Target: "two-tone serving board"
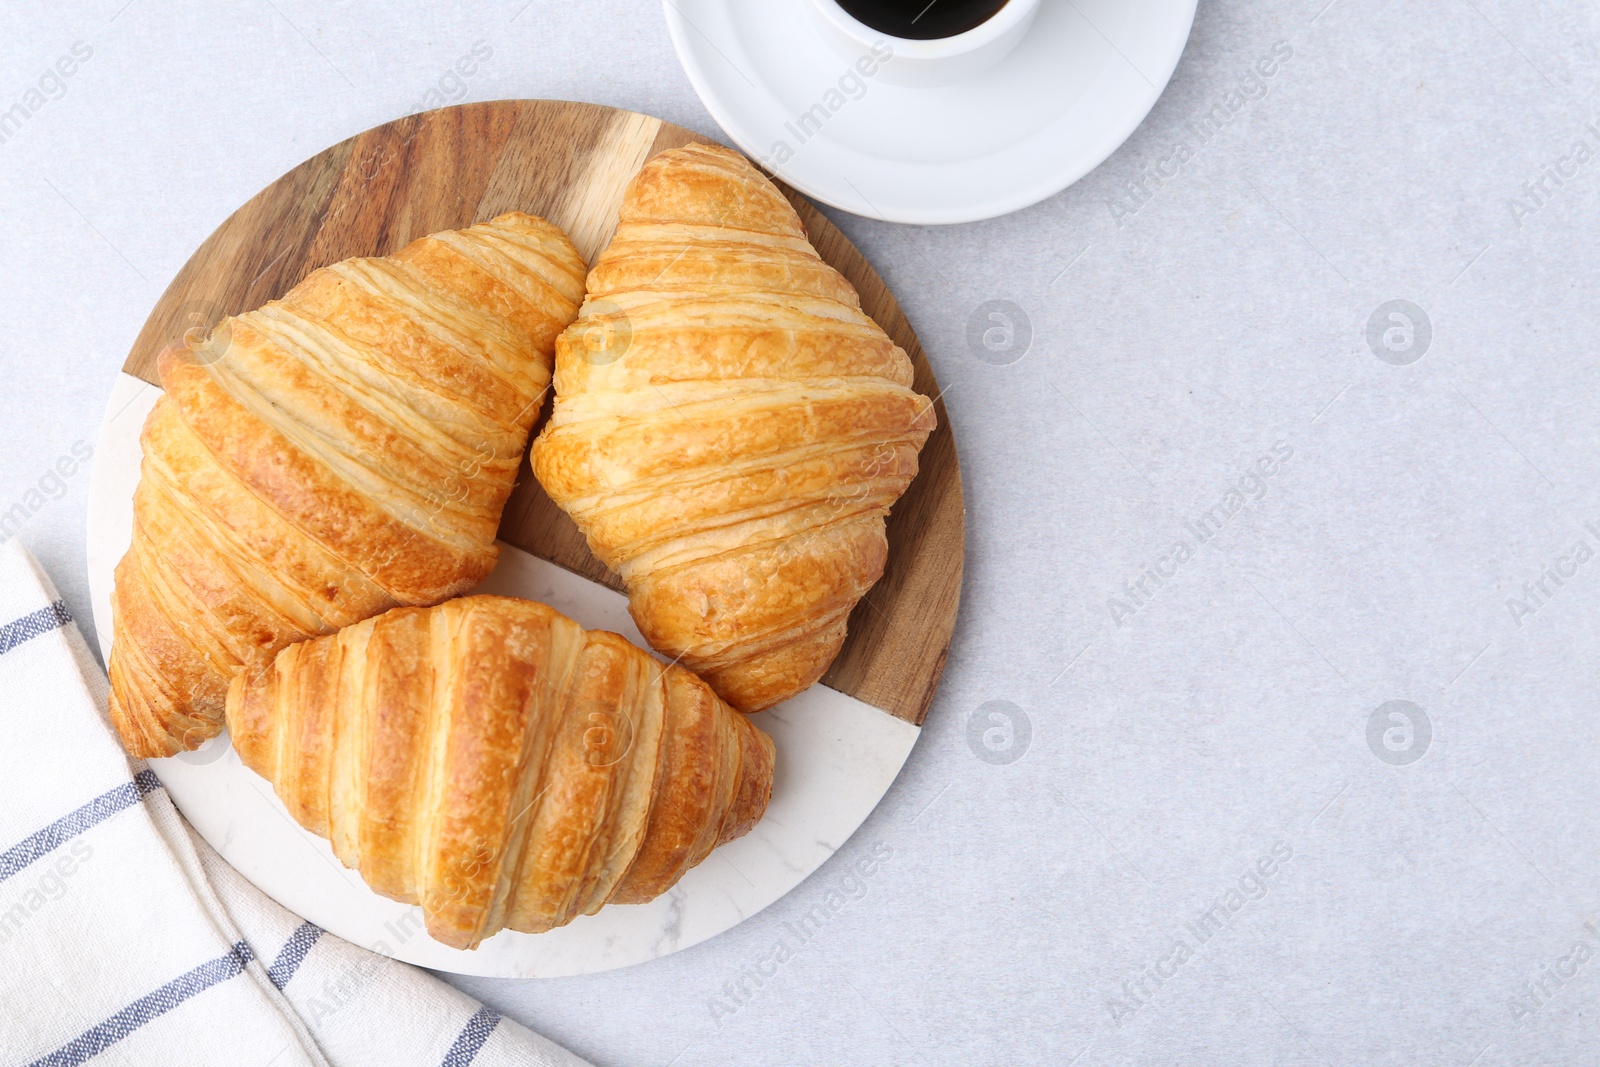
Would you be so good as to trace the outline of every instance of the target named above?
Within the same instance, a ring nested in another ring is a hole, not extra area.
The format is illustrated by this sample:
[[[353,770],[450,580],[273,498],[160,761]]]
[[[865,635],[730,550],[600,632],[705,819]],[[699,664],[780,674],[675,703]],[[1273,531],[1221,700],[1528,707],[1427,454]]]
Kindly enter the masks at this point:
[[[718,850],[668,895],[649,905],[613,907],[542,936],[502,932],[471,954],[447,949],[419,934],[399,940],[392,933],[411,909],[373,894],[333,858],[325,843],[292,824],[265,783],[242,766],[221,739],[199,752],[153,764],[192,824],[245,875],[285,905],[348,939],[433,968],[516,977],[580,973],[641,962],[711,937],[779,897],[828,858],[876,805],[911,749],[932,700],[949,645],[960,593],[964,539],[961,479],[954,441],[942,403],[934,399],[940,422],[921,455],[921,471],[890,518],[887,573],[855,610],[843,650],[820,686],[756,718],[778,743],[780,758],[770,816],[748,837]],[[612,235],[626,183],[656,152],[700,140],[694,133],[651,117],[589,104],[551,101],[497,101],[416,114],[369,130],[312,157],[267,187],[224,222],[181,269],[152,312],[129,355],[102,428],[91,495],[90,572],[102,649],[109,652],[111,570],[129,542],[140,424],[157,397],[156,356],[184,334],[280,296],[314,269],[351,256],[388,255],[425,233],[467,226],[515,208],[541,215],[563,228],[591,263]],[[573,522],[546,497],[525,465],[502,522],[503,559],[483,589],[544,600],[589,626],[613,629],[639,642],[616,579],[591,555]],[[785,188],[819,253],[855,285],[865,310],[912,356],[918,390],[936,399],[940,391],[917,339],[884,283],[849,241],[804,198]]]

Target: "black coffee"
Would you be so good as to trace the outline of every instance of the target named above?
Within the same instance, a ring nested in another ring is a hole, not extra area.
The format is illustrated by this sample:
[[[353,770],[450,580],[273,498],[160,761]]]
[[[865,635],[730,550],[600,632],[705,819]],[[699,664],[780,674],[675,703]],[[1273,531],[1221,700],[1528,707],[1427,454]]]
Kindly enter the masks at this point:
[[[839,0],[840,6],[857,20],[879,31],[900,38],[926,40],[950,37],[974,28],[988,20],[1004,7],[1007,0],[888,0]]]

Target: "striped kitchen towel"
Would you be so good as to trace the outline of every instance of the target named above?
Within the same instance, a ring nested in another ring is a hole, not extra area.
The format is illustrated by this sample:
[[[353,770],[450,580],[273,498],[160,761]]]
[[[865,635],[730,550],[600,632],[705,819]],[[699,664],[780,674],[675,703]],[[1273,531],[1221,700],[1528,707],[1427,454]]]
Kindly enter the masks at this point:
[[[174,1066],[300,1067],[304,1065],[403,1065],[580,1067],[585,1062],[420,970],[348,944],[289,913],[251,886],[188,827],[149,768],[130,765],[104,716],[108,685],[65,606],[24,548],[15,539],[0,545],[0,1022],[0,1066],[66,1067],[86,1063]]]

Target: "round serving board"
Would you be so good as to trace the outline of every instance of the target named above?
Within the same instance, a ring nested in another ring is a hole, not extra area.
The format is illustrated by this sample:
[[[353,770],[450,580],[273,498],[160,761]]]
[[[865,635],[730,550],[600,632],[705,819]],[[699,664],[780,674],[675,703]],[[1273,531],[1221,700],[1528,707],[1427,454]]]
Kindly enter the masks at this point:
[[[265,782],[242,766],[222,737],[196,752],[151,764],[187,818],[215,849],[272,898],[337,935],[409,962],[459,973],[522,977],[588,973],[637,963],[685,948],[731,927],[792,889],[843,844],[881,799],[911,750],[937,687],[958,609],[964,542],[962,491],[956,450],[936,381],[913,331],[886,286],[850,242],[805,199],[782,185],[820,254],[855,285],[864,309],[911,355],[917,390],[933,397],[940,422],[921,455],[921,471],[888,520],[890,551],[886,573],[851,616],[846,644],[821,684],[754,719],[776,742],[779,758],[769,813],[751,834],[718,850],[666,895],[647,905],[610,907],[543,935],[501,932],[470,953],[446,948],[420,933],[417,908],[378,897],[335,859],[326,842],[295,825]],[[111,572],[131,541],[131,499],[138,479],[140,426],[159,396],[155,357],[183,334],[279,297],[315,268],[350,257],[390,254],[425,233],[468,226],[516,208],[561,225],[590,262],[611,238],[626,183],[653,154],[704,138],[649,116],[589,104],[554,101],[495,101],[420,113],[368,130],[305,161],[258,194],[222,224],[179,271],[140,332],[107,408],[90,491],[89,572],[102,651],[109,657]],[[615,578],[590,554],[574,523],[545,496],[525,464],[500,526],[503,557],[482,590],[543,600],[587,626],[614,630],[642,645]]]

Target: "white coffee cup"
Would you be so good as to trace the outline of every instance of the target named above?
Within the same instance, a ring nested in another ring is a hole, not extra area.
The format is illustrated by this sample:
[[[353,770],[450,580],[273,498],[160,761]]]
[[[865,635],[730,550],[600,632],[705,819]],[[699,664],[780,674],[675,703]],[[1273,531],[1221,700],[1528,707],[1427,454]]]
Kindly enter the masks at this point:
[[[880,81],[908,87],[927,87],[949,84],[983,73],[1004,58],[1025,36],[1037,12],[1041,0],[1010,0],[988,20],[965,32],[944,38],[927,40],[908,39],[885,34],[855,19],[834,0],[808,0],[814,22],[829,46],[849,63],[885,44],[892,49],[892,59],[882,63],[877,77]]]

